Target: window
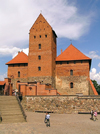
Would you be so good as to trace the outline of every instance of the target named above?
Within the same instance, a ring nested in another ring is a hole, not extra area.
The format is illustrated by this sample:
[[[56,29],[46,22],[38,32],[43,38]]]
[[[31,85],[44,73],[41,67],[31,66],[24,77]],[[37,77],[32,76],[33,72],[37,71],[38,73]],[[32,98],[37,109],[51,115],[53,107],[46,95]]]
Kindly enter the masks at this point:
[[[24,62],[24,66],[27,66],[29,64],[25,63]]]
[[[76,64],[76,61],[74,61],[74,64]]]
[[[70,83],[70,88],[73,88],[73,82]]]
[[[18,64],[18,67],[20,67],[20,64]]]
[[[70,70],[70,75],[73,75],[73,70]]]
[[[62,61],[60,61],[60,64],[62,64]]]
[[[39,37],[41,38],[41,34]]]
[[[44,36],[47,38],[47,35]]]
[[[34,40],[36,37],[37,36],[34,36]]]
[[[20,77],[20,71],[18,71],[18,77]]]
[[[69,64],[69,61],[67,61],[67,64]]]
[[[82,63],[83,63],[82,59],[81,62]]]
[[[39,54],[38,59],[41,60],[41,56]]]
[[[39,44],[39,49],[41,49],[41,44]]]
[[[38,71],[41,71],[41,67],[38,67]]]

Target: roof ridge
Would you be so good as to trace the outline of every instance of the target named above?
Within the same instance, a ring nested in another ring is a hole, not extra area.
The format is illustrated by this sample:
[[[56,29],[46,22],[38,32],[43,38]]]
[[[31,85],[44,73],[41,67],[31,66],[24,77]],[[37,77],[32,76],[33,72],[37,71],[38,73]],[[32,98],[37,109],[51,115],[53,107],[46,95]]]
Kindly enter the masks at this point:
[[[13,59],[6,63],[7,66],[7,64],[11,64],[24,63],[28,63],[28,56],[22,51],[18,53]]]
[[[56,58],[56,61],[64,61],[77,60],[92,60],[90,58],[81,52],[81,51],[71,44]]]
[[[52,29],[51,25],[49,23],[42,14],[41,12],[31,27],[29,31],[30,31],[36,22],[39,18],[41,15],[43,18],[48,24],[51,28]]]

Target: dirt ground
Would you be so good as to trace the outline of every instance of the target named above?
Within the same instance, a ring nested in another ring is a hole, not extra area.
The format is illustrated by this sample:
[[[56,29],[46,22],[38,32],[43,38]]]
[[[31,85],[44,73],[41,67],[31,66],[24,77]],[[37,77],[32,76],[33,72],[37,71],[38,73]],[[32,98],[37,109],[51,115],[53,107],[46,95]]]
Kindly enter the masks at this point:
[[[100,134],[100,115],[98,115],[98,120],[94,121],[90,120],[90,114],[57,114],[51,113],[50,116],[50,127],[46,127],[45,123],[44,122],[45,113],[38,113],[30,112],[26,112],[27,116],[27,122],[23,123],[0,124],[0,134],[33,134]]]

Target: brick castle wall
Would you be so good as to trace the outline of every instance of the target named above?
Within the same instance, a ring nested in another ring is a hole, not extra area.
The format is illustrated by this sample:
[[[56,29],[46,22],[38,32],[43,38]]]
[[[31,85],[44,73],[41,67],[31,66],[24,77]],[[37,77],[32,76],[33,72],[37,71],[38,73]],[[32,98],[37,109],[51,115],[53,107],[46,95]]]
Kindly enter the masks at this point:
[[[89,91],[89,84],[87,78],[88,80],[89,74],[89,61],[83,61],[81,64],[81,61],[76,61],[74,65],[74,61],[69,61],[69,64],[66,63],[68,62],[62,62],[62,64],[59,63],[61,62],[57,62],[56,67],[56,88],[58,91],[59,92],[63,95],[64,94],[71,95],[69,94],[74,95],[78,93],[82,93],[84,95],[88,95]],[[71,70],[73,70],[73,74],[71,76],[70,71]],[[73,83],[73,88],[71,88],[70,84]]]

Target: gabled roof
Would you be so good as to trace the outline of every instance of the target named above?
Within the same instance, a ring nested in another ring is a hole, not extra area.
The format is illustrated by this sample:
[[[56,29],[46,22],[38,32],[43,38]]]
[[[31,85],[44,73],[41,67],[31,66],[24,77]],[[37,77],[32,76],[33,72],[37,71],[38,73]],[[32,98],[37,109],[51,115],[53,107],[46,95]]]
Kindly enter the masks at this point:
[[[26,63],[28,63],[28,56],[23,52],[19,52],[18,55],[8,62],[7,61],[6,65],[11,64]]]
[[[51,28],[52,30],[52,27],[50,25],[41,13],[40,13],[38,17],[32,26],[30,30],[35,27],[36,24],[40,24],[38,23],[42,21],[45,25],[46,22]]]
[[[32,26],[30,30],[34,29],[35,28],[37,24],[42,24],[43,23],[44,25],[47,24],[51,29],[56,37],[57,37],[56,33],[55,32],[47,21],[41,13],[40,13],[34,24]],[[43,28],[43,25],[41,25],[42,26]],[[39,22],[43,22],[41,23]]]
[[[7,82],[4,81],[0,81],[0,85],[3,85]]]
[[[75,47],[71,44],[69,47],[56,58],[56,61],[66,61],[79,60],[92,60],[90,58],[86,56]]]

